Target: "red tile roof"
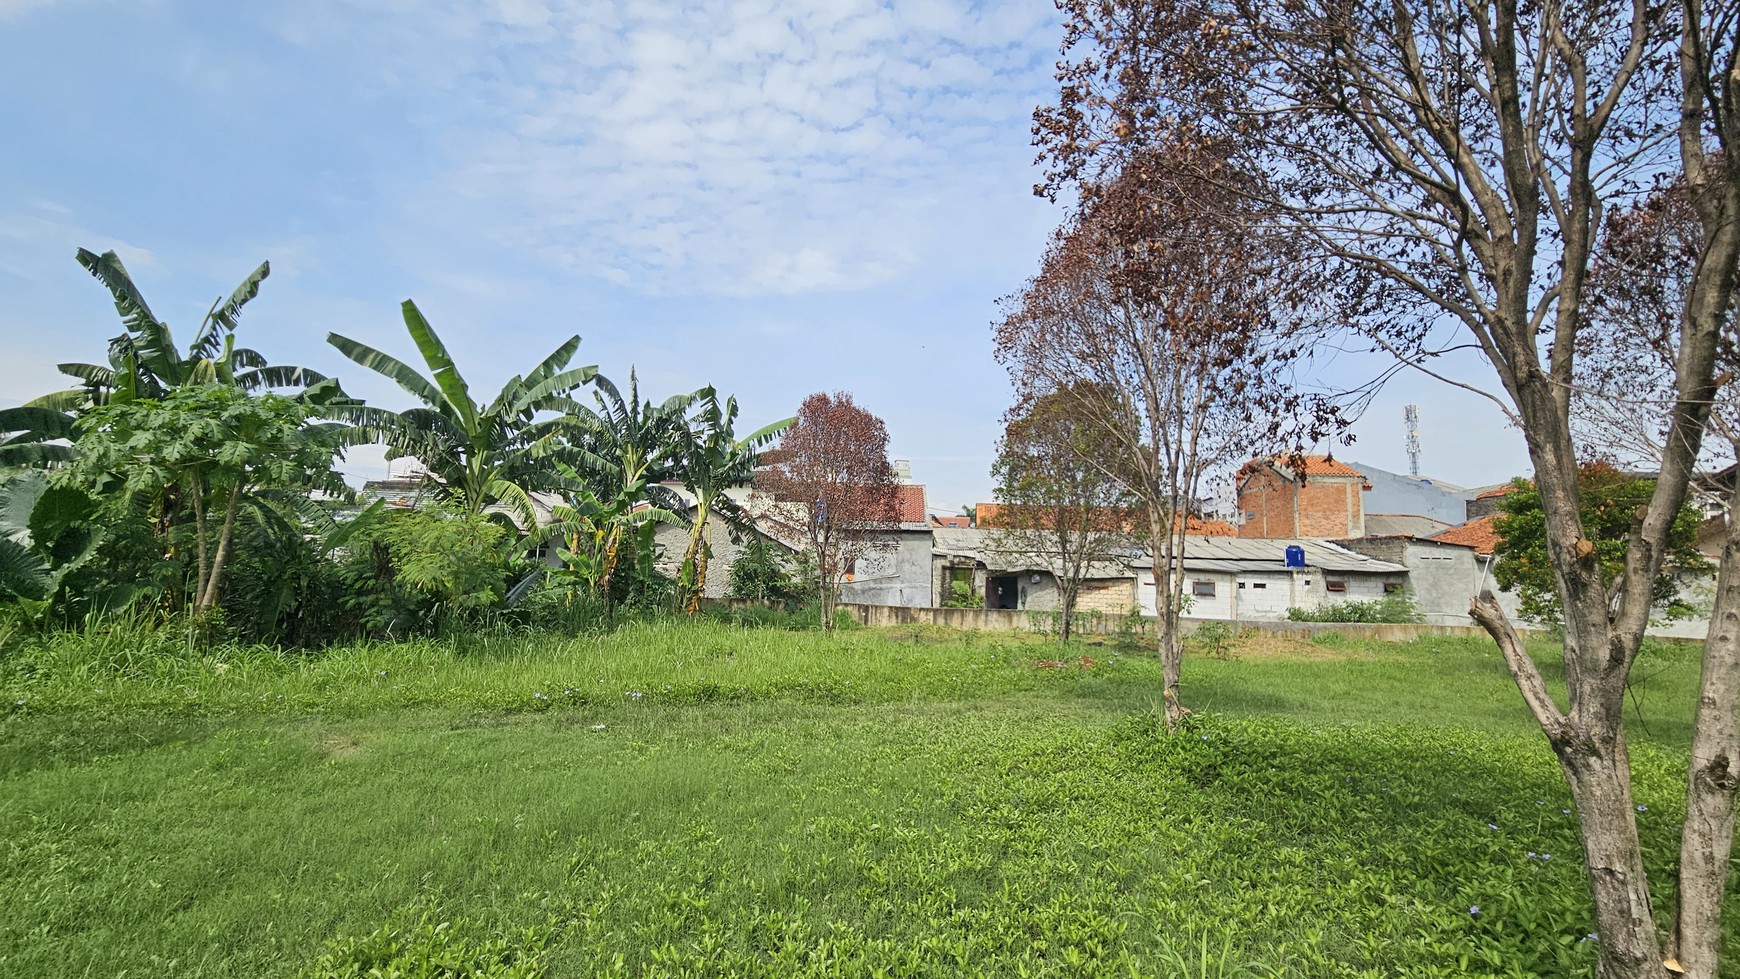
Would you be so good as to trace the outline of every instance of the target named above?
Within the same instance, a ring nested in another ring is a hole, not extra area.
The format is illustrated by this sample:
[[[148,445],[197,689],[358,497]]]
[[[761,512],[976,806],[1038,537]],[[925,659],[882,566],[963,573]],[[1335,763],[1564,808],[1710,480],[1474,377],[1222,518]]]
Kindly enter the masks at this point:
[[[1145,514],[1139,510],[1104,510],[1106,529],[1128,532],[1146,531],[1148,526]],[[1229,523],[1219,520],[1206,520],[1195,517],[1189,517],[1185,531],[1190,535],[1211,536],[1238,536],[1238,530]],[[991,528],[1006,520],[1005,512],[1010,506],[1005,504],[981,502],[974,507],[978,527]]]
[[[924,524],[928,522],[925,492],[923,485],[909,484],[902,484],[896,487],[896,503],[898,519],[901,523],[913,523]]]
[[[972,526],[971,519],[964,515],[950,515],[944,516],[932,515],[930,521],[932,526],[957,529],[966,529]]]
[[[1241,468],[1241,475],[1264,465],[1273,465],[1297,476],[1302,468],[1304,476],[1342,476],[1363,478],[1363,474],[1347,465],[1329,456],[1321,456],[1309,455],[1298,458],[1280,455],[1257,459],[1253,459]],[[1294,463],[1302,463],[1297,468]]]
[[[1490,514],[1451,528],[1433,536],[1429,539],[1447,543],[1471,546],[1480,554],[1491,554],[1502,539],[1496,529],[1497,514]]]
[[[1508,484],[1479,493],[1475,499],[1490,499],[1505,496],[1515,491],[1517,487],[1513,484]]]

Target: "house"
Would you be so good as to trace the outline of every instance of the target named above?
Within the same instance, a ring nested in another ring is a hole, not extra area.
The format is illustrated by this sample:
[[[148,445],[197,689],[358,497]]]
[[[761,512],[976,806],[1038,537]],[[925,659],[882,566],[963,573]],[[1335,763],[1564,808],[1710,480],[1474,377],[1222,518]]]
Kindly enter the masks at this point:
[[[1287,609],[1354,600],[1369,601],[1402,591],[1407,586],[1408,570],[1404,566],[1363,555],[1324,540],[1300,538],[1236,538],[1220,536],[1195,536],[1186,539],[1182,566],[1185,576],[1184,593],[1188,603],[1182,614],[1190,618],[1234,620],[1276,620],[1285,618]],[[1136,574],[1137,605],[1144,615],[1157,615],[1158,605],[1153,556],[1143,556],[1130,563]]]
[[[1440,530],[1465,521],[1466,504],[1477,492],[1439,479],[1395,473],[1359,462],[1348,462],[1348,467],[1360,473],[1367,483],[1363,498],[1367,536],[1387,536],[1398,533],[1415,533],[1428,527],[1412,521],[1423,519],[1431,521]],[[1391,518],[1382,522],[1377,518]]]
[[[1458,534],[1443,530],[1438,536],[1390,535],[1338,540],[1336,545],[1382,561],[1403,566],[1408,572],[1408,586],[1425,624],[1470,625],[1469,603],[1482,592],[1491,592],[1514,621],[1517,615],[1517,596],[1500,590],[1493,578],[1493,541],[1483,533]]]
[[[1363,493],[1371,487],[1361,472],[1328,456],[1306,456],[1295,458],[1275,456],[1251,460],[1240,469],[1236,481],[1240,517],[1239,536],[1245,538],[1310,538],[1339,539],[1365,536]]]
[[[986,608],[1055,611],[1060,605],[1059,568],[1055,561],[1025,549],[1009,547],[995,528],[932,528],[932,605],[941,606],[953,596],[955,582],[965,583],[974,595],[982,596]],[[1127,613],[1135,603],[1134,584],[1128,564],[1121,560],[1090,563],[1081,581],[1076,604],[1077,611],[1099,611],[1120,615]]]
[[[928,520],[924,485],[905,482],[896,487],[897,522],[876,534],[877,546],[846,569],[846,580],[841,584],[839,595],[842,603],[929,607],[932,599],[931,558],[933,529]]]

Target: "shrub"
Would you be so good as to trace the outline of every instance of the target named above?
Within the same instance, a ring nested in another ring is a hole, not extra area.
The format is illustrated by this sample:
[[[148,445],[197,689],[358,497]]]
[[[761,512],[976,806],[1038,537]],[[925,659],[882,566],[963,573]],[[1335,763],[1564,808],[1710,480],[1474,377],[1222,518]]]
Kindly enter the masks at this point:
[[[949,598],[944,601],[943,607],[952,608],[965,608],[974,609],[983,608],[984,604],[983,597],[974,592],[970,582],[956,580],[951,585],[951,592]]]
[[[1312,608],[1291,607],[1287,611],[1287,618],[1291,621],[1353,623],[1417,623],[1424,621],[1410,592],[1404,591],[1375,600],[1365,601],[1354,600],[1325,604]]]

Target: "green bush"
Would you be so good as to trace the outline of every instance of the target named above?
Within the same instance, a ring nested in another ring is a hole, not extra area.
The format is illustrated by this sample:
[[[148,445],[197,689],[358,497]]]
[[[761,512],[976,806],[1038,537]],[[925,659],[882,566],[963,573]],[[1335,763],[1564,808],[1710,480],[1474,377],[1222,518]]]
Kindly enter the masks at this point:
[[[951,583],[950,597],[944,601],[943,607],[976,609],[984,607],[984,600],[982,596],[974,592],[970,582],[956,580]]]
[[[1291,607],[1287,611],[1287,618],[1292,621],[1350,623],[1420,623],[1423,619],[1409,591],[1402,591],[1376,600],[1364,601],[1354,600],[1320,605],[1314,608]]]

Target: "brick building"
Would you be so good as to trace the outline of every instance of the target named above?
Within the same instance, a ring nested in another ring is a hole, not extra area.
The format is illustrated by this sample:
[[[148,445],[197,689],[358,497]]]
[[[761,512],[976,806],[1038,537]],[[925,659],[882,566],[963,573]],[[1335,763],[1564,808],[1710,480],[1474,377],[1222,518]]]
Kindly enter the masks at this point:
[[[1372,488],[1360,472],[1327,456],[1306,456],[1301,459],[1274,457],[1253,460],[1241,468],[1238,479],[1238,505],[1243,517],[1238,536],[1249,538],[1298,538],[1343,539],[1365,536],[1363,492]],[[1303,463],[1296,470],[1294,462]]]

